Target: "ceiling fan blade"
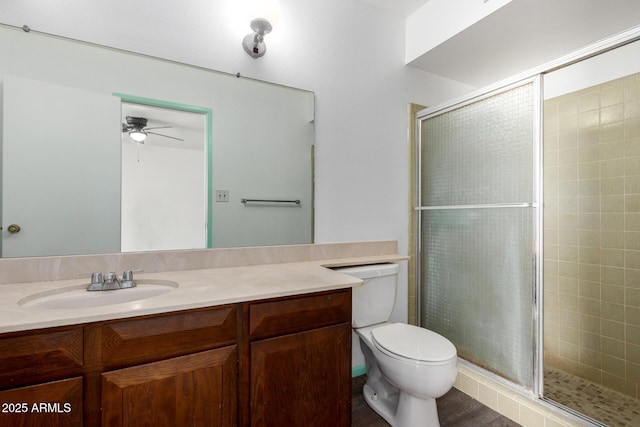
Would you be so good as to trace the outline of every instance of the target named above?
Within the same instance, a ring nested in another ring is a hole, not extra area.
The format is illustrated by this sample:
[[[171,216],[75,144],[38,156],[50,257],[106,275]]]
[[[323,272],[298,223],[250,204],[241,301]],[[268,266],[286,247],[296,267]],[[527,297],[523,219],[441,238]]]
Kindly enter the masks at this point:
[[[146,127],[142,130],[148,131],[146,130],[159,129],[172,128],[172,126],[162,126],[158,127]]]
[[[145,131],[146,133],[155,135],[159,136],[176,140],[180,141],[184,141],[183,139],[166,135],[153,132],[149,132],[149,131],[145,129]]]

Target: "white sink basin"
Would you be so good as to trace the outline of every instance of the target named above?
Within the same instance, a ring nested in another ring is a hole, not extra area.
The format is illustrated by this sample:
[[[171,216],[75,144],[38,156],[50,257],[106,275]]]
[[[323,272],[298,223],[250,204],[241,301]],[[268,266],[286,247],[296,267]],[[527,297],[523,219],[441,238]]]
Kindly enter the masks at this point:
[[[19,305],[27,307],[34,307],[50,309],[75,309],[104,306],[138,301],[150,298],[170,292],[179,287],[178,283],[170,281],[154,280],[136,280],[137,286],[132,288],[104,291],[86,291],[87,285],[81,285],[33,294],[18,301]]]

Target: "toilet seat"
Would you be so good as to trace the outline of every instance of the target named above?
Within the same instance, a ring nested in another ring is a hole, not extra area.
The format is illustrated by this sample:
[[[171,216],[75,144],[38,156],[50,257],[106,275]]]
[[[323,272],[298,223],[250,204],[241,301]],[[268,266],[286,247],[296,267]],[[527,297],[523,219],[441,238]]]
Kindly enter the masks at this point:
[[[377,349],[391,357],[398,359],[409,359],[424,364],[439,364],[446,363],[455,358],[457,354],[455,346],[446,338],[432,331],[415,326],[401,323],[395,323],[373,329],[371,332],[372,340]]]

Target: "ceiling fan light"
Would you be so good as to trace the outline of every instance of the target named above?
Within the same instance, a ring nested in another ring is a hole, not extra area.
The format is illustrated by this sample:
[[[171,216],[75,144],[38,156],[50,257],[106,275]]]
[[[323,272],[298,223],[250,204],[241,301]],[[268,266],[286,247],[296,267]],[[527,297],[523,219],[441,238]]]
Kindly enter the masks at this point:
[[[140,143],[144,141],[147,137],[147,133],[141,130],[133,130],[129,132],[129,134],[130,138],[136,142]]]

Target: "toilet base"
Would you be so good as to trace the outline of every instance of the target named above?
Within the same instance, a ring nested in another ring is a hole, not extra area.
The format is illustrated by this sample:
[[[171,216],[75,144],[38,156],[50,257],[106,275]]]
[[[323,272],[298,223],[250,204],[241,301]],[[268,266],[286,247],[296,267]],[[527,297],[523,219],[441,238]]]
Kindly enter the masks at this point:
[[[363,386],[363,395],[366,403],[388,423],[394,427],[440,427],[436,403],[436,399],[426,399],[418,398],[407,393],[401,392],[390,384],[383,378],[379,378],[379,383],[370,386],[369,381]]]
[[[391,424],[398,427],[411,426],[436,427],[440,427],[436,403],[436,399],[423,399],[415,397],[407,393],[400,393],[396,415],[396,424]]]
[[[390,395],[379,394],[369,385],[365,384],[363,390],[363,396],[367,404],[386,421],[393,426],[395,415],[395,409],[397,406],[398,397],[399,393],[395,393]]]

